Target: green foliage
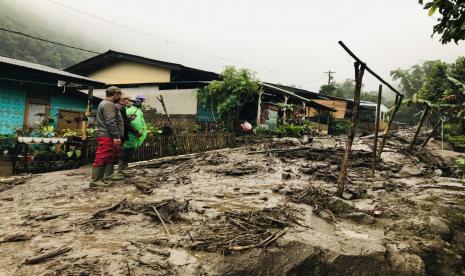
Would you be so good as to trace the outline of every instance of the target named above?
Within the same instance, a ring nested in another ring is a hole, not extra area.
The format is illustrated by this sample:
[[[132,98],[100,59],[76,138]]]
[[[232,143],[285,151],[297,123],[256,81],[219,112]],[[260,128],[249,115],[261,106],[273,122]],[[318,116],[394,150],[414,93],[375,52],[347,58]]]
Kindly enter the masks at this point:
[[[315,129],[309,124],[298,125],[290,124],[286,124],[279,126],[277,130],[278,134],[285,136],[294,137],[300,137],[304,135],[317,135],[318,133],[319,132]]]
[[[422,4],[424,9],[428,10],[428,15],[431,16],[439,11],[440,17],[437,21],[439,22],[433,27],[433,35],[437,34],[441,36],[441,42],[444,44],[454,41],[456,43],[461,40],[465,40],[465,2],[462,0],[419,0],[419,3]]]
[[[262,85],[254,73],[247,69],[237,69],[232,66],[228,66],[221,74],[221,80],[213,81],[207,86],[202,89],[199,89],[197,95],[200,103],[214,108],[215,113],[219,114],[221,120],[223,121],[224,125],[232,127],[234,121],[238,119],[239,112],[245,104],[254,100],[262,90]]]
[[[331,117],[330,119],[328,132],[330,133],[328,134],[335,136],[346,135],[348,132],[350,125],[350,123],[348,119],[335,119]]]
[[[152,123],[150,123],[146,122],[147,130],[147,135],[151,137],[161,135],[163,133],[161,129],[156,126],[156,124]]]
[[[400,90],[402,91],[406,98],[410,98],[420,90],[424,82],[426,77],[432,70],[432,67],[436,64],[441,62],[439,61],[427,61],[420,64],[415,65],[407,69],[401,69],[401,68],[391,71],[390,74],[394,81],[399,81]]]
[[[463,180],[465,180],[465,158],[461,157],[460,157],[455,160],[454,168],[455,170],[455,174]]]
[[[449,136],[449,138],[448,139],[454,150],[455,151],[461,152],[465,152],[465,137],[464,135],[461,135],[457,136]]]
[[[447,79],[448,75],[448,65],[443,62],[437,62],[431,67],[431,71],[425,76],[424,82],[421,88],[418,92],[418,98],[429,101],[433,103],[436,103],[440,101],[445,93],[447,93],[450,88],[450,83]]]
[[[11,33],[0,31],[0,55],[7,56],[13,58],[37,63],[61,69],[68,67],[94,55],[94,54],[64,47],[32,39]],[[20,4],[15,1],[0,1],[0,24],[3,28],[15,30],[31,35],[50,40],[85,48],[91,48],[99,50],[95,43],[89,42],[89,38],[84,38],[74,33],[63,35],[69,32],[58,25],[49,26],[41,19],[23,9]]]

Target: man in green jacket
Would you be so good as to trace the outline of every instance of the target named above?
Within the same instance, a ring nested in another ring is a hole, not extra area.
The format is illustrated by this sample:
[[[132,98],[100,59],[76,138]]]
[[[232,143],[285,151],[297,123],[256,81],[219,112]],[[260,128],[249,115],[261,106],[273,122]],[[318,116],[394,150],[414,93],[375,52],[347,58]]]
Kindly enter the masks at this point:
[[[127,137],[124,142],[122,151],[119,156],[119,160],[118,169],[122,174],[125,174],[125,170],[128,168],[128,164],[132,156],[137,148],[142,145],[147,135],[147,127],[144,119],[144,115],[141,109],[143,103],[147,99],[143,96],[138,95],[132,101],[132,106],[125,108],[125,112],[122,113],[130,123],[130,127],[133,131],[127,131]]]

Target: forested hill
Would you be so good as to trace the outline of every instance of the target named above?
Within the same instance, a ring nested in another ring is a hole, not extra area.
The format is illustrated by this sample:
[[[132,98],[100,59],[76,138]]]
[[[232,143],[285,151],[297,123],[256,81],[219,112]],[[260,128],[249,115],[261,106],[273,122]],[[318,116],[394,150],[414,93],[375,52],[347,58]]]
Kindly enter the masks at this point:
[[[60,46],[36,40],[0,30],[0,55],[41,64],[60,69],[66,68],[83,60],[95,55],[91,53],[81,51]],[[37,37],[91,50],[100,52],[103,51],[95,42],[91,42],[87,39],[59,26],[52,26],[48,25],[35,15],[15,5],[13,1],[0,1],[0,27],[13,30]]]

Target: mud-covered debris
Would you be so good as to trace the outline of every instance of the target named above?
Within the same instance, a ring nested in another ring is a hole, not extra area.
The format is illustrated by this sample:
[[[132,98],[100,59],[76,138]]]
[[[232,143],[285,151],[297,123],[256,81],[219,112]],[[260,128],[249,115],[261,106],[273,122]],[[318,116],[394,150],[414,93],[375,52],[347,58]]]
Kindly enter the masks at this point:
[[[7,178],[4,178],[0,179],[0,192],[2,192],[10,189],[14,187],[14,186],[21,185],[34,178],[36,176],[32,175],[27,175],[23,176],[15,176]]]
[[[353,207],[351,203],[347,201],[335,196],[319,187],[317,187],[310,185],[305,189],[292,189],[286,193],[286,197],[292,202],[300,204],[305,204],[309,205],[313,207],[313,213],[319,216],[328,221],[335,221],[334,215],[341,215],[349,213],[355,211],[355,207]]]
[[[161,222],[158,216],[154,211],[153,207],[155,207],[162,218],[166,222],[171,223],[182,220],[180,215],[189,211],[189,201],[187,200],[181,202],[174,199],[168,199],[161,201],[152,203],[148,203],[140,205],[136,205],[128,206],[127,208],[137,212],[140,212],[146,215],[151,217],[155,222]]]
[[[194,241],[191,246],[191,249],[212,252],[222,252],[226,254],[236,251],[241,251],[253,248],[263,248],[268,246],[278,238],[286,233],[285,228],[299,224],[298,211],[290,206],[282,205],[272,208],[268,208],[253,212],[227,212],[216,218],[191,231]]]
[[[32,239],[32,236],[24,233],[16,233],[14,234],[10,234],[3,237],[1,237],[0,242],[1,243],[18,242],[30,240]]]
[[[252,164],[245,162],[237,162],[233,164],[225,167],[223,167],[213,170],[213,172],[230,176],[238,176],[254,174],[258,172],[259,170],[263,169],[262,167],[256,164]]]
[[[217,165],[225,163],[228,161],[228,157],[220,153],[216,152],[203,159],[207,165]]]
[[[107,219],[92,219],[82,223],[80,223],[81,227],[81,230],[85,232],[86,234],[90,234],[93,233],[98,230],[103,230],[110,229],[117,226],[124,224],[125,223],[118,219],[109,218]]]

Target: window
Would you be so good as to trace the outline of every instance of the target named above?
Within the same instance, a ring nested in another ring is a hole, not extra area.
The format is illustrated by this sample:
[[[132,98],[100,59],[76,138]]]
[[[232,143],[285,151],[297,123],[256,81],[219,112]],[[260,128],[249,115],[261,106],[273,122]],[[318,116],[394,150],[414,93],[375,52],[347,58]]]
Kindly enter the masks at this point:
[[[24,121],[25,126],[31,128],[35,129],[48,120],[49,116],[50,106],[50,102],[45,99],[29,98],[26,100],[25,115],[25,123]]]

